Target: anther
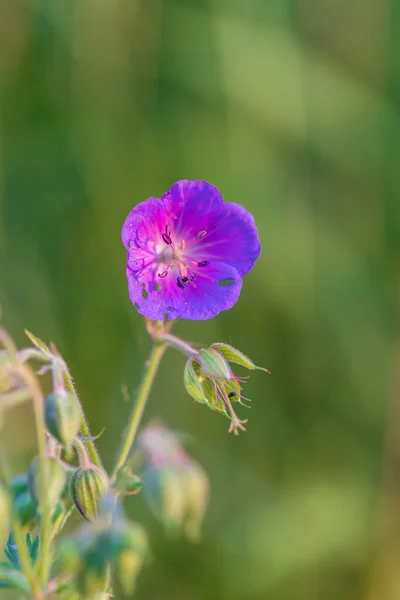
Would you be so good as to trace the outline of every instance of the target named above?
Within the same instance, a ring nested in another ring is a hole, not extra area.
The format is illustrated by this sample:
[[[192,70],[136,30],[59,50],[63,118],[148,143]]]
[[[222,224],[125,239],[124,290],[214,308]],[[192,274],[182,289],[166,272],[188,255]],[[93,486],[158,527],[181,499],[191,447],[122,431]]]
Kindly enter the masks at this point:
[[[184,282],[182,278],[178,277],[177,278],[177,285],[180,289],[184,290],[188,282]],[[186,279],[188,278],[183,278]]]
[[[164,242],[168,245],[172,245],[172,241],[170,235],[166,233],[163,233],[162,236]]]
[[[205,230],[201,230],[199,231],[195,234],[195,238],[198,239],[200,239],[204,237],[207,233]]]
[[[186,285],[189,281],[189,278],[185,276],[185,277],[182,278],[182,283]]]
[[[204,267],[208,265],[209,263],[209,261],[201,261],[197,263],[197,266],[200,267]]]
[[[158,273],[158,277],[163,278],[165,278],[168,274],[168,270],[164,270],[162,273]]]

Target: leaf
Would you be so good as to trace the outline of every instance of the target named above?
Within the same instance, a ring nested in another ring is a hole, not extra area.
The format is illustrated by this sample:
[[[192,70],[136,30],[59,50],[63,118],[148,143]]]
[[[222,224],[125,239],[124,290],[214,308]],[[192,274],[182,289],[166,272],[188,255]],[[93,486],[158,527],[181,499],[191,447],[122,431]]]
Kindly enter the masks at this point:
[[[52,354],[48,346],[41,340],[33,334],[26,329],[25,328],[25,333],[30,340],[34,345],[36,347],[48,356],[52,356]]]
[[[18,570],[5,567],[0,567],[0,587],[5,588],[15,588],[20,590],[28,594],[30,593],[30,587],[24,575]]]
[[[97,440],[103,434],[106,429],[105,426],[100,432],[100,433],[95,436],[82,436],[78,439],[84,443],[89,443]]]
[[[230,345],[223,343],[214,343],[211,347],[218,349],[227,361],[232,362],[239,365],[244,367],[250,370],[262,370],[268,373],[271,373],[266,369],[255,365],[253,361],[243,353]]]

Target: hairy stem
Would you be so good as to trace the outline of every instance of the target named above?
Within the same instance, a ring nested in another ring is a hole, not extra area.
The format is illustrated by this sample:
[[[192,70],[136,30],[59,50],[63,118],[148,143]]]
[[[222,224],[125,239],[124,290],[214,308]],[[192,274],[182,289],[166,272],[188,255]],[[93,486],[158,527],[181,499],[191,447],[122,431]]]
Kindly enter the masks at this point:
[[[188,343],[173,335],[168,333],[161,333],[158,338],[160,342],[164,342],[165,343],[189,357],[193,357],[197,354],[197,350],[188,344]]]
[[[40,388],[30,368],[26,365],[20,365],[18,370],[19,374],[26,384],[32,394],[37,439],[39,463],[39,478],[40,482],[39,491],[39,502],[41,517],[41,548],[40,555],[39,572],[42,589],[46,590],[51,559],[50,555],[51,533],[51,507],[49,502],[47,493],[48,485],[45,461],[46,457],[46,436],[44,416],[44,399]]]
[[[167,346],[165,343],[155,342],[145,366],[145,370],[136,400],[132,408],[129,418],[126,433],[119,450],[116,462],[110,479],[114,481],[118,470],[123,466],[127,459],[131,448],[134,441],[144,412],[151,388],[161,360]]]
[[[82,412],[81,427],[81,432],[84,437],[89,438],[91,435],[89,426],[78,394],[76,389],[70,372],[66,364],[64,362],[64,371],[63,369],[65,383],[69,392],[75,396],[81,407]],[[99,468],[103,469],[102,463],[99,455],[95,445],[93,441],[87,441],[87,449],[91,459],[92,463]]]

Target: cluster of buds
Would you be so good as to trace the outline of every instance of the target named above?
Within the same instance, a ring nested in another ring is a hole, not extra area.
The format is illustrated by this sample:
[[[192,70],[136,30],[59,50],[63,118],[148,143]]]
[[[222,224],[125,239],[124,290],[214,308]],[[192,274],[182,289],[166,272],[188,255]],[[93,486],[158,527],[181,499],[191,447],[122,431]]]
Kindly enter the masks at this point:
[[[138,440],[139,446],[145,457],[145,470],[143,476],[143,488],[144,494],[153,513],[164,525],[169,533],[173,534],[180,530],[190,539],[194,541],[199,538],[200,530],[209,498],[209,484],[208,479],[200,464],[187,454],[180,442],[178,436],[159,423],[151,423],[142,430]]]
[[[115,578],[119,583],[123,593],[130,596],[133,592],[136,584],[137,577],[143,565],[149,557],[149,550],[147,536],[142,526],[135,522],[128,521],[123,514],[121,506],[118,501],[115,493],[110,492],[103,497],[98,515],[94,522],[81,527],[76,534],[63,540],[60,545],[56,556],[54,576],[62,580],[64,576],[74,579],[79,598],[92,599],[99,597],[108,587],[111,573],[115,574]]]
[[[251,359],[230,345],[222,343],[214,343],[208,348],[200,350],[188,359],[184,372],[184,383],[187,391],[196,401],[205,404],[211,409],[227,416],[231,421],[229,431],[237,435],[240,429],[244,431],[247,420],[242,420],[237,417],[232,404],[236,402],[242,405],[248,407],[244,400],[250,401],[242,395],[242,388],[245,378],[236,376],[233,372],[230,363],[236,364],[251,370],[262,370],[269,373],[267,369],[256,366]]]

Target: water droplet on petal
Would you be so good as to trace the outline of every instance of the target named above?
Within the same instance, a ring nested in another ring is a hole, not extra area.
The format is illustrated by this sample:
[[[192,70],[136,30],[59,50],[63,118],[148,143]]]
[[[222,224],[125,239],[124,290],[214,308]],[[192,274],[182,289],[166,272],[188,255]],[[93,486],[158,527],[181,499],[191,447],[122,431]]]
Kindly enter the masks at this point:
[[[201,261],[197,263],[197,266],[200,267],[204,267],[208,265],[209,263],[209,261]]]
[[[200,239],[204,237],[207,233],[207,231],[205,230],[201,230],[199,231],[195,234],[195,238],[198,239]]]

